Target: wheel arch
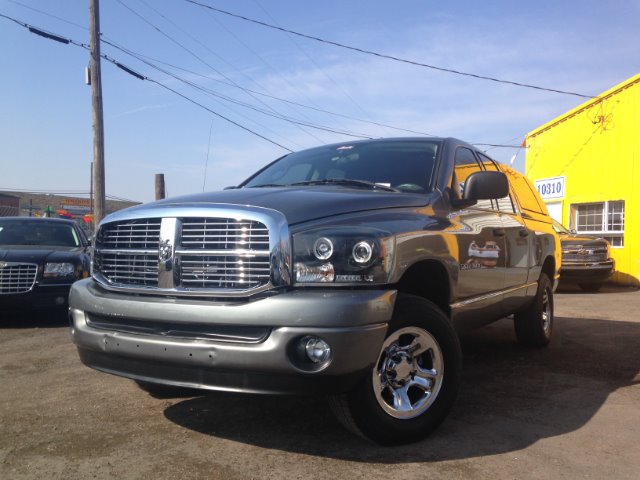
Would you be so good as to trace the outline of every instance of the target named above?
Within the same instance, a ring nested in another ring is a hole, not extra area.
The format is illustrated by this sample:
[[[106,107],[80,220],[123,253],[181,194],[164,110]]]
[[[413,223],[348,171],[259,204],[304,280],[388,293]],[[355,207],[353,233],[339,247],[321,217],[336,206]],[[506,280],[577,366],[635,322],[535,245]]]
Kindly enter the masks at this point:
[[[544,261],[541,270],[541,274],[546,274],[550,280],[552,284],[552,286],[556,278],[556,264],[555,259],[551,256],[547,256]]]
[[[398,282],[397,287],[398,292],[414,295],[430,301],[439,307],[447,317],[451,316],[450,300],[451,296],[451,280],[447,268],[439,261],[430,259],[417,262],[406,270]]]

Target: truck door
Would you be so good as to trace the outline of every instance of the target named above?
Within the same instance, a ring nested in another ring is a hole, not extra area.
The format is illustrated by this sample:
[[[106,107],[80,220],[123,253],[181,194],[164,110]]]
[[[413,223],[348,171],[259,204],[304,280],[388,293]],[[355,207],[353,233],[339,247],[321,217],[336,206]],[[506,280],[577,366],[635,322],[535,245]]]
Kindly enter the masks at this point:
[[[451,221],[457,225],[455,232],[457,237],[459,256],[459,273],[457,295],[458,304],[462,303],[467,311],[464,317],[475,324],[468,327],[480,325],[488,318],[493,318],[500,314],[500,300],[505,282],[505,233],[499,212],[493,208],[490,200],[481,200],[474,206],[451,212]],[[452,190],[454,195],[462,195],[466,179],[469,175],[482,169],[472,150],[464,147],[458,147],[455,154],[455,161]]]

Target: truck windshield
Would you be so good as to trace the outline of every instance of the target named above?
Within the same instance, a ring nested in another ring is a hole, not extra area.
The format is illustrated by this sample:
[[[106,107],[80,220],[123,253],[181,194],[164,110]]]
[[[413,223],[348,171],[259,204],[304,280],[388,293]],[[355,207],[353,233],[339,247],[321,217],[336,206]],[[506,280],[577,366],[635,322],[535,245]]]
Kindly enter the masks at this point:
[[[290,154],[271,164],[244,183],[240,187],[256,187],[306,185],[341,185],[347,187],[377,189],[384,191],[397,191],[421,193],[431,192],[438,150],[440,146],[440,141],[420,140],[392,140],[378,141],[377,140],[319,147]]]

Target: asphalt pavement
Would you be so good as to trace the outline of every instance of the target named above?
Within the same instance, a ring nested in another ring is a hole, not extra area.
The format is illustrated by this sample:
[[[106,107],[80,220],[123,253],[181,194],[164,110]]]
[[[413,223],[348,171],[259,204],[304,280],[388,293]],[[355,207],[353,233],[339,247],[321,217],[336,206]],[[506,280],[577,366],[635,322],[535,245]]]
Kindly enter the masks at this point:
[[[464,365],[463,381],[458,400],[449,418],[428,439],[415,444],[390,448],[377,446],[347,433],[333,418],[323,398],[281,397],[218,393],[205,396],[155,397],[137,387],[134,382],[88,369],[81,364],[71,342],[65,315],[0,313],[0,479],[173,478],[246,479],[254,478],[375,479],[639,479],[640,463],[640,290],[607,287],[594,295],[571,291],[556,293],[556,326],[550,347],[538,351],[517,346],[510,318],[463,336]]]

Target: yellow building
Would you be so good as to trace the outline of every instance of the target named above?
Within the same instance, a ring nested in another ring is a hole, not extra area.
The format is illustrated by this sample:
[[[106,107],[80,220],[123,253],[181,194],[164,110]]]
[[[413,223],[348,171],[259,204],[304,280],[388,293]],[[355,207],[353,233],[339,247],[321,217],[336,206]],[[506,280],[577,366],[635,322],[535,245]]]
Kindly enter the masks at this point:
[[[526,137],[526,158],[525,173],[534,183],[546,203],[551,215],[566,226],[580,233],[601,236],[610,241],[616,269],[613,279],[616,283],[640,285],[640,73],[572,110],[528,133]]]

